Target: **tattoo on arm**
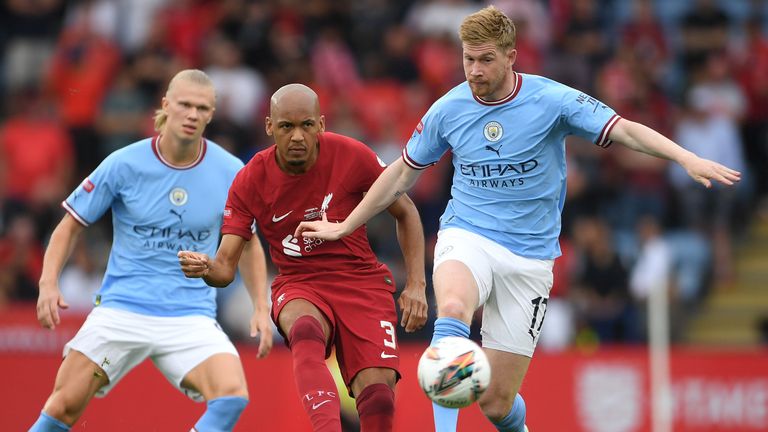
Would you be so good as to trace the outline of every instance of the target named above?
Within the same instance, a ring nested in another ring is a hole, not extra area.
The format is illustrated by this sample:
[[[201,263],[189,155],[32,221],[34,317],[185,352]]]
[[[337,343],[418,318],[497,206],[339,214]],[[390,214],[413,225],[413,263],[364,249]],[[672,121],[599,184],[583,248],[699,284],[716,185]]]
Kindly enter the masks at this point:
[[[394,197],[397,198],[401,196],[405,192],[401,191],[397,191],[394,193]]]

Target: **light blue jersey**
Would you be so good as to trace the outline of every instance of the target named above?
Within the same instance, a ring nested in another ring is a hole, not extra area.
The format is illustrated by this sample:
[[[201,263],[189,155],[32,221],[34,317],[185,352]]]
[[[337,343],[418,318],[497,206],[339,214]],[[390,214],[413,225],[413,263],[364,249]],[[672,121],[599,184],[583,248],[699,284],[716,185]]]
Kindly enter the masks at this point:
[[[183,167],[175,167],[164,159],[157,148],[157,138],[148,138],[112,153],[96,169],[61,205],[85,227],[99,219],[108,209],[112,209],[113,242],[108,264],[102,285],[95,299],[95,304],[155,316],[203,315],[215,318],[215,289],[207,286],[201,278],[186,278],[180,269],[177,256],[179,250],[199,251],[211,255],[215,255],[229,186],[243,163],[213,142],[203,140],[199,158],[193,164]]]
[[[561,254],[558,241],[561,225],[561,215],[566,189],[565,137],[569,135],[581,136],[604,148],[612,144],[607,135],[620,118],[612,109],[584,93],[540,76],[515,73],[515,88],[509,95],[500,101],[488,102],[475,98],[466,82],[457,86],[433,104],[417,127],[403,152],[404,161],[413,168],[422,169],[436,163],[444,153],[451,149],[454,169],[451,198],[441,219],[441,228],[458,227],[484,236],[504,246],[517,255],[537,259],[553,259]]]

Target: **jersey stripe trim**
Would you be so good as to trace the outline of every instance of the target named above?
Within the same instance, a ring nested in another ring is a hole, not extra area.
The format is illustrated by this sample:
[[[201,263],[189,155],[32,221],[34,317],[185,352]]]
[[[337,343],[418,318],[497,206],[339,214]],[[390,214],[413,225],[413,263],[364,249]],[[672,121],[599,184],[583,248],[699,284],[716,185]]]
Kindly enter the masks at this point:
[[[513,72],[515,76],[515,80],[513,88],[510,94],[499,100],[493,101],[488,101],[484,100],[477,96],[473,94],[474,99],[478,102],[483,105],[490,106],[494,106],[503,104],[508,102],[514,99],[519,92],[522,85],[522,76],[516,72]]]
[[[79,223],[85,227],[88,227],[90,224],[75,211],[66,201],[62,201],[61,206]]]
[[[160,152],[159,148],[159,144],[161,135],[153,137],[151,145],[152,145],[152,149],[157,158],[165,165],[173,169],[180,170],[187,170],[192,168],[198,165],[203,159],[207,149],[207,141],[203,138],[201,138],[200,148],[198,153],[198,157],[190,164],[182,166],[173,164],[168,161],[164,158]]]
[[[612,129],[615,125],[621,118],[618,114],[614,114],[605,125],[599,136],[595,144],[600,147],[604,148],[608,148],[612,144],[612,140],[608,139],[608,135],[609,136]]]
[[[421,164],[415,161],[409,156],[407,152],[407,148],[403,148],[402,157],[405,163],[410,167],[417,170],[422,170],[436,164],[438,162],[434,162],[427,164]]]

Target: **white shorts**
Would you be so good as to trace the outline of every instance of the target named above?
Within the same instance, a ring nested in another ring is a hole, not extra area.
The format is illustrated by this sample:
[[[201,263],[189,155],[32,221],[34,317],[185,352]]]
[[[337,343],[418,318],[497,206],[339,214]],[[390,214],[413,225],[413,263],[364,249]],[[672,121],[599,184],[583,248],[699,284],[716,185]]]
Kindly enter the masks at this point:
[[[449,228],[440,231],[435,248],[434,271],[445,261],[454,260],[461,262],[469,268],[473,275],[479,290],[479,306],[484,306],[481,333],[483,347],[532,357],[540,333],[553,280],[552,271],[554,260],[547,260],[524,258],[513,253],[503,246],[487,238],[459,228]]]
[[[203,401],[202,395],[195,391],[181,387],[181,382],[188,372],[214,354],[229,353],[238,356],[235,347],[216,321],[209,317],[199,315],[175,317],[161,317],[139,314],[114,308],[96,307],[92,311],[74,338],[65,345],[63,353],[65,357],[71,349],[79,351],[103,369],[109,379],[109,383],[97,391],[96,397],[103,397],[133,368],[149,357],[165,377],[177,388],[195,401]]]

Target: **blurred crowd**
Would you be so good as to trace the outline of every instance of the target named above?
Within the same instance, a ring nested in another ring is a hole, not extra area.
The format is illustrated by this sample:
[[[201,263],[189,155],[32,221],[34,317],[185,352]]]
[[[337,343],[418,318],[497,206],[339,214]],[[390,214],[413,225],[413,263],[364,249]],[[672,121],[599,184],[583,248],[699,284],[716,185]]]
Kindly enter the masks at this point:
[[[151,120],[171,76],[183,68],[196,67],[209,73],[217,90],[217,112],[205,135],[245,160],[271,144],[263,127],[270,94],[286,82],[305,82],[318,92],[329,130],[353,136],[370,145],[386,163],[395,160],[423,113],[436,98],[463,80],[457,30],[462,18],[487,4],[480,0],[1,0],[0,13],[0,310],[15,301],[35,301],[46,240],[63,213],[59,202],[111,152],[153,133]],[[493,3],[515,20],[518,31],[518,72],[545,75],[586,92],[615,109],[623,117],[647,124],[702,156],[741,170],[745,179],[736,187],[706,189],[692,182],[680,167],[615,146],[605,150],[575,138],[568,143],[568,195],[563,216],[562,257],[556,262],[555,281],[541,344],[550,349],[582,344],[643,342],[645,336],[645,303],[651,290],[669,287],[673,310],[673,338],[680,338],[687,318],[712,288],[733,282],[733,251],[750,220],[765,211],[768,190],[768,3],[760,0],[498,0]],[[80,241],[61,279],[61,289],[74,310],[89,310],[92,293],[99,287],[111,240],[109,217],[104,218]],[[426,172],[411,194],[422,215],[430,253],[434,243],[438,219],[450,194],[451,164],[448,157]],[[403,273],[392,220],[379,216],[369,224],[369,236],[379,256],[400,277]],[[221,293],[221,319],[235,336],[247,337],[248,302],[239,301],[246,291],[232,288]],[[427,328],[415,336],[425,338],[432,333]]]

